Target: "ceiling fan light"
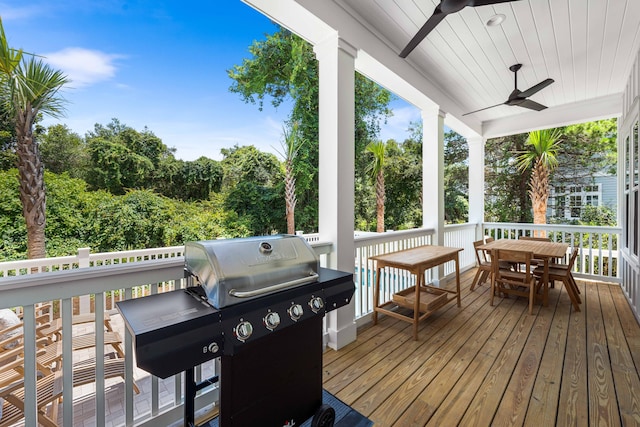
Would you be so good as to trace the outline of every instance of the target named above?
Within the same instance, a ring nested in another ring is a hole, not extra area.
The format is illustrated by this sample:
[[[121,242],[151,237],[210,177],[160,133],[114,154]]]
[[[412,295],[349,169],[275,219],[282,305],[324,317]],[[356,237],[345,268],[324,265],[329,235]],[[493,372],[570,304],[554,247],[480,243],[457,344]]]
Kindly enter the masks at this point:
[[[506,17],[504,14],[496,14],[487,20],[486,25],[486,26],[490,27],[497,26],[502,24]]]

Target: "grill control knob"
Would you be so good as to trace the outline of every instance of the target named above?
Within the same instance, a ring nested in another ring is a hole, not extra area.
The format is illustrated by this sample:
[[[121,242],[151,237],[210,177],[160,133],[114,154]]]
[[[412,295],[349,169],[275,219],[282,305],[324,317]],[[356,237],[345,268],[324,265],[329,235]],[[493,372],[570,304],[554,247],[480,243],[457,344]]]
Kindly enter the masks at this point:
[[[216,342],[212,342],[208,347],[208,351],[211,353],[216,353],[219,351],[219,347],[217,343]]]
[[[299,320],[302,316],[304,312],[303,307],[299,304],[294,304],[288,309],[288,313],[292,320],[295,321]]]
[[[246,341],[252,334],[253,328],[250,322],[246,321],[242,321],[233,329],[237,339],[242,342]]]
[[[316,313],[321,310],[324,306],[324,303],[321,297],[314,297],[309,301],[309,305],[314,313]]]
[[[264,324],[268,330],[274,330],[280,323],[281,322],[279,314],[276,312],[269,312],[264,318],[263,320]]]

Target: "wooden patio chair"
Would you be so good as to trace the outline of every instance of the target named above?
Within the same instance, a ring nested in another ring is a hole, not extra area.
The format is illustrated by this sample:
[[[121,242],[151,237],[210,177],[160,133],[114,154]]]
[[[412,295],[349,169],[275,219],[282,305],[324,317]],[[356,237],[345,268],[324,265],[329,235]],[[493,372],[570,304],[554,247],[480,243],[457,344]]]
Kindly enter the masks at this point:
[[[529,302],[529,314],[533,314],[533,306],[536,296],[538,280],[531,270],[531,263],[533,254],[530,252],[500,249],[493,249],[491,254],[493,271],[492,288],[490,298],[490,303],[493,307],[494,296],[498,292],[504,295],[509,295],[522,296],[528,298]],[[501,263],[517,264],[524,266],[523,271],[516,271],[503,269],[499,268]]]
[[[63,396],[63,375],[61,371],[56,371],[38,379],[36,383],[37,395],[37,414],[39,424],[48,427],[57,427],[57,410]],[[3,415],[0,421],[0,427],[11,426],[24,418],[24,383],[20,381],[0,390],[0,399],[4,399],[3,406]],[[73,367],[73,388],[95,382],[95,363],[82,363]],[[106,359],[104,363],[104,375],[105,379],[121,377],[125,379],[125,359]],[[133,390],[138,395],[140,391],[134,381]]]
[[[560,264],[553,264],[549,266],[549,281],[561,281],[564,285],[573,305],[574,309],[579,312],[581,303],[580,292],[576,282],[572,275],[571,271],[579,252],[579,248],[575,247],[572,252],[568,264],[564,265]],[[534,275],[540,278],[544,275],[544,268],[540,266],[534,270]]]
[[[518,239],[521,240],[539,241],[542,242],[551,242],[551,239],[548,237],[543,237],[523,236],[519,236]],[[543,266],[544,264],[544,260],[540,259],[534,259],[536,258],[532,259],[532,268],[534,269],[539,266]],[[550,287],[553,288],[555,287],[555,282],[550,280]]]
[[[539,237],[523,236],[519,236],[518,239],[521,240],[537,241],[542,242],[551,242],[551,239],[547,237]],[[545,260],[537,259],[532,259],[532,263],[533,263],[535,268],[535,264],[543,264]]]
[[[58,318],[48,321],[48,327],[43,329],[41,332],[42,335],[49,336],[54,336],[57,334],[61,333],[62,327],[62,318]],[[90,323],[95,323],[95,313],[83,313],[85,314],[73,315],[72,318],[72,325],[78,325]],[[105,312],[103,322],[105,327],[108,332],[112,332],[113,328],[111,324],[111,319],[109,313]]]
[[[61,323],[59,328],[52,328],[52,324],[36,319],[36,344],[38,348],[44,350],[39,356],[37,361],[43,370],[57,370],[62,357],[62,334]],[[22,328],[22,324],[17,324],[0,331],[0,337],[5,337],[0,343],[0,355],[4,352],[18,345],[22,348],[23,339]],[[118,357],[124,359],[125,355],[122,345],[122,339],[117,331],[104,331],[104,342],[105,346],[111,346]],[[96,337],[95,333],[90,333],[72,337],[72,350],[76,351],[95,347],[96,341]]]
[[[491,261],[487,256],[486,251],[478,247],[486,243],[484,240],[480,240],[473,242],[476,258],[476,260],[478,265],[477,270],[469,290],[473,291],[476,285],[479,285],[485,282],[490,275],[492,271]]]

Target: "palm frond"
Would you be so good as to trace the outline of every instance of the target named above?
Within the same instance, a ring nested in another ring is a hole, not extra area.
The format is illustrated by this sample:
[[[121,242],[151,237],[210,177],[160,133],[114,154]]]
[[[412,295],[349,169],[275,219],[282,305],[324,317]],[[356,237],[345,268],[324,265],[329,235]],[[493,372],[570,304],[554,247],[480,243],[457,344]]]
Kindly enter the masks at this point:
[[[517,164],[518,168],[521,172],[533,166],[540,160],[549,170],[553,170],[558,165],[557,155],[560,148],[560,139],[561,133],[560,129],[544,129],[530,132],[526,142],[527,145],[531,147],[530,151],[521,152],[517,158]]]
[[[367,171],[374,180],[377,179],[378,174],[384,169],[385,159],[385,152],[386,148],[385,144],[381,141],[376,141],[368,144],[365,148],[365,150],[373,154],[373,162],[367,167]]]
[[[35,115],[39,112],[56,118],[63,116],[66,100],[60,96],[59,91],[70,80],[59,70],[55,70],[41,60],[32,57],[21,63],[18,72],[12,77],[12,99],[15,109],[22,111],[28,108],[33,109]]]

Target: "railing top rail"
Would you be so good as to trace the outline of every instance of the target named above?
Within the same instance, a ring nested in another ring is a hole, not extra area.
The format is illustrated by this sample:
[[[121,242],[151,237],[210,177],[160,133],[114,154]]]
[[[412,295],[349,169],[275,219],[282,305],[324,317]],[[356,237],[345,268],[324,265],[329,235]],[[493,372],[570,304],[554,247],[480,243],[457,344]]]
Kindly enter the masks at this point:
[[[107,257],[107,258],[116,256],[122,258],[129,256],[136,256],[155,255],[163,253],[178,252],[184,252],[184,246],[172,246],[170,247],[152,248],[148,248],[132,250],[115,252],[107,252],[93,253],[89,255],[90,259]]]
[[[38,274],[4,277],[0,279],[0,292],[2,296],[0,303],[0,308],[28,305],[40,302],[73,297],[82,294],[89,294],[147,284],[179,279],[184,278],[184,257],[176,257],[162,260],[144,261],[51,272],[44,274]]]
[[[405,238],[417,237],[432,234],[436,231],[434,229],[420,228],[416,228],[418,229],[402,230],[391,232],[370,234],[354,237],[356,247],[369,243],[374,242],[380,243],[399,240]]]
[[[19,260],[9,261],[0,262],[0,266],[1,266],[3,270],[22,269],[28,269],[34,267],[40,267],[74,263],[78,262],[78,255],[72,255],[70,256],[57,257],[47,258],[43,258]]]
[[[461,228],[459,229],[473,228],[482,224],[476,223],[460,223],[458,224],[446,224],[445,223],[444,228],[448,230]]]
[[[575,232],[602,233],[622,233],[622,227],[602,226],[574,225],[560,224],[541,224],[519,223],[486,222],[482,225],[486,228],[503,228],[501,229],[516,228],[526,230],[540,230],[542,229],[550,231],[562,231],[566,232],[577,231]]]

